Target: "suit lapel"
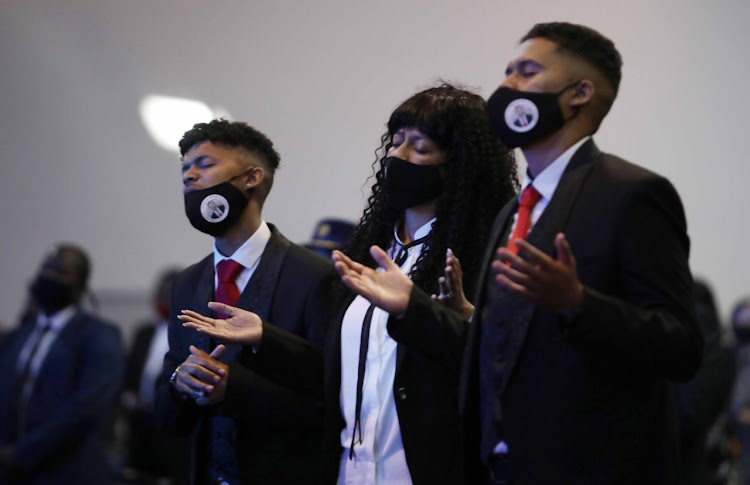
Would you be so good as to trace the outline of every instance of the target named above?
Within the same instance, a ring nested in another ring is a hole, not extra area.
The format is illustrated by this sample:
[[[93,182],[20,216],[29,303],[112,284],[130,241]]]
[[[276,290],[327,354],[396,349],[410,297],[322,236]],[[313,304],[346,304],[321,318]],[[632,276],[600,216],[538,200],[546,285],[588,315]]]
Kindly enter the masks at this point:
[[[249,310],[258,315],[265,321],[269,320],[271,306],[279,273],[291,243],[272,226],[268,225],[271,229],[271,236],[261,256],[260,262],[246,286],[237,303],[238,307]]]
[[[60,331],[51,344],[37,374],[37,378],[46,375],[45,368],[57,366],[59,362],[69,362],[71,355],[75,356],[79,354],[77,348],[79,341],[80,327],[83,323],[84,315],[79,311],[76,312],[67,323]],[[40,384],[36,381],[35,386]]]
[[[327,333],[325,344],[324,361],[325,385],[325,398],[332,403],[338,403],[341,383],[341,328],[345,314],[347,310],[356,297],[355,293],[349,291],[346,298],[337,313],[334,323]],[[337,404],[336,409],[341,409]]]
[[[213,261],[213,254],[212,254],[203,259],[203,269],[195,288],[194,296],[190,299],[192,310],[201,314],[207,314],[215,319],[216,314],[208,308],[207,303],[214,300],[215,282],[215,277]],[[196,347],[210,353],[213,349],[211,345],[211,338],[207,335],[200,332],[191,332],[192,342]]]
[[[592,168],[592,160],[598,154],[598,150],[592,140],[588,140],[573,156],[561,178],[551,200],[527,237],[527,241],[539,250],[552,257],[556,257],[554,242],[556,234],[563,232],[573,205],[581,187]],[[508,324],[508,350],[506,375],[509,377],[503,380],[501,394],[509,382],[525,340],[530,325],[535,313],[536,305],[529,301],[503,291],[498,293],[501,300],[498,304],[507,308],[504,313],[509,321],[502,324]]]
[[[476,376],[479,344],[482,323],[479,309],[484,306],[486,281],[489,271],[489,267],[494,258],[496,250],[512,216],[516,212],[518,204],[518,197],[514,196],[500,211],[496,217],[486,247],[480,267],[480,271],[473,300],[476,310],[471,319],[467,341],[462,361],[462,375],[467,377],[460,380],[458,392],[459,398],[459,412],[462,416],[467,406],[467,399],[474,394],[477,385]]]
[[[238,300],[235,306],[248,310],[256,314],[264,321],[269,321],[271,306],[279,273],[289,247],[291,243],[273,226],[269,224],[271,235],[261,255],[259,263]],[[225,363],[231,363],[239,353],[242,346],[238,344],[225,344],[226,350],[219,360]]]
[[[480,267],[480,271],[474,297],[475,306],[479,307],[483,303],[484,295],[485,280],[489,271],[489,266],[494,259],[496,250],[500,244],[500,240],[518,206],[518,199],[515,195],[500,211],[496,217],[493,226],[483,257]]]

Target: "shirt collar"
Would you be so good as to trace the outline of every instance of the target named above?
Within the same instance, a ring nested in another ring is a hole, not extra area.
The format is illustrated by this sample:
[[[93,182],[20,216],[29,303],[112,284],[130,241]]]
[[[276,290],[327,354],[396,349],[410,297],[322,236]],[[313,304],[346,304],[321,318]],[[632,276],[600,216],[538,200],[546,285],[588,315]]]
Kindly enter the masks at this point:
[[[49,324],[50,330],[58,332],[66,325],[76,312],[76,308],[74,305],[70,305],[49,316],[48,316],[43,313],[39,313],[37,317],[37,323],[36,321],[37,328],[41,328]]]
[[[590,135],[584,137],[570,147],[557,158],[532,180],[529,175],[528,170],[526,171],[519,198],[524,189],[533,182],[534,188],[547,200],[551,199],[562,176],[570,161],[577,150],[587,141],[592,138]]]
[[[249,238],[230,256],[223,256],[214,243],[214,268],[221,261],[225,259],[231,259],[239,263],[246,268],[252,268],[259,260],[271,236],[271,231],[265,221],[261,221],[260,225],[250,238]]]
[[[414,240],[417,240],[426,236],[431,232],[432,224],[436,221],[436,217],[435,217],[416,230],[414,236]],[[401,240],[398,234],[398,224],[394,229],[394,240],[401,245],[405,245]]]

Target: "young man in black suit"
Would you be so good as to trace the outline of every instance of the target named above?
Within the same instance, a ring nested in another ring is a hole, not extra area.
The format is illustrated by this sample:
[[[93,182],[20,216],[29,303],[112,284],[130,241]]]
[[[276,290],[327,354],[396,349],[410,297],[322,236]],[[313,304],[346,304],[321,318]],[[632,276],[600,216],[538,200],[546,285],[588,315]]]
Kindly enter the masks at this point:
[[[19,326],[7,335],[0,346],[0,441],[0,483],[46,484],[51,483],[107,484],[115,480],[106,455],[108,429],[116,398],[121,386],[125,359],[119,329],[82,310],[79,304],[87,289],[91,266],[87,253],[76,245],[60,244],[44,261],[30,287],[31,305],[39,313],[29,312]]]
[[[186,214],[194,227],[215,237],[214,252],[181,273],[175,282],[171,304],[169,330],[169,349],[157,390],[157,412],[169,429],[192,434],[192,482],[197,483],[259,483],[263,484],[312,483],[317,473],[318,453],[322,417],[320,403],[297,395],[265,379],[248,368],[234,364],[237,353],[244,352],[252,358],[252,350],[226,346],[182,325],[176,317],[183,308],[207,313],[207,302],[224,298],[237,298],[236,305],[262,315],[279,327],[316,343],[322,343],[328,318],[326,301],[333,271],[330,262],[308,250],[289,242],[274,226],[263,221],[261,213],[279,163],[279,156],[266,136],[244,123],[214,120],[206,124],[198,124],[185,134],[180,143]],[[235,271],[225,278],[221,277],[225,265],[234,266]],[[212,206],[226,207],[218,219]]]
[[[508,64],[505,80],[488,101],[488,113],[497,135],[510,147],[521,147],[529,166],[524,187],[533,186],[538,194],[523,213],[516,198],[498,213],[475,298],[476,309],[468,333],[450,310],[436,305],[406,279],[375,249],[373,254],[387,271],[376,273],[335,252],[333,257],[345,283],[394,315],[388,326],[391,337],[414,346],[429,340],[424,349],[443,347],[449,356],[466,338],[459,395],[468,483],[487,483],[485,466],[491,483],[534,484],[678,484],[678,447],[674,406],[669,380],[688,380],[698,368],[703,341],[694,316],[685,216],[679,197],[668,180],[650,171],[599,151],[591,138],[616,98],[621,74],[621,58],[611,41],[590,28],[564,23],[537,24],[521,41],[519,55]],[[534,116],[523,130],[512,123],[518,104]]]

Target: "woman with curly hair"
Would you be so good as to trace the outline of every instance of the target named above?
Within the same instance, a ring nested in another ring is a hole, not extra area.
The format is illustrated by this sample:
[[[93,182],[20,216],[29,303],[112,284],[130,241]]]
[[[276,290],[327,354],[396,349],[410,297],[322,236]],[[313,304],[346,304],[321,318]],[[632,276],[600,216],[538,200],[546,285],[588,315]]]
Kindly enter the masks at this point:
[[[232,316],[227,320],[216,320],[187,311],[180,318],[191,327],[225,341],[257,346],[257,353],[247,357],[247,365],[280,384],[323,400],[325,431],[322,482],[352,484],[461,483],[456,389],[462,344],[457,341],[452,353],[436,349],[415,349],[394,341],[388,334],[389,315],[342,287],[338,296],[340,310],[330,329],[324,350],[260,321],[256,314],[212,302],[209,308]],[[447,295],[448,281],[464,285],[466,294],[472,294],[483,250],[497,212],[517,190],[515,159],[491,134],[481,96],[446,84],[424,90],[406,100],[392,113],[374,165],[375,179],[365,212],[345,251],[352,259],[376,266],[369,254],[372,245],[380,246],[415,284],[429,293],[442,293],[434,298],[463,314],[472,312],[470,304]]]

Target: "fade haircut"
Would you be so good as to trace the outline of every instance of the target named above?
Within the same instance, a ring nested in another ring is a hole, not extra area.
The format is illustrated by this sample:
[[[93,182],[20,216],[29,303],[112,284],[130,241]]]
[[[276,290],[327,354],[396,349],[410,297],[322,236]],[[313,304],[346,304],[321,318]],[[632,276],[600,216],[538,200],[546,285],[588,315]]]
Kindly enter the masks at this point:
[[[240,147],[261,158],[272,175],[279,166],[280,158],[271,141],[267,136],[246,123],[237,121],[229,121],[223,118],[219,118],[206,123],[198,123],[185,133],[179,143],[180,151],[182,158],[193,147],[197,144],[208,141],[216,145],[222,145],[232,147]]]
[[[562,48],[582,59],[597,70],[608,80],[616,95],[618,91],[621,78],[622,59],[613,42],[598,32],[585,26],[562,22],[554,22],[537,24],[521,39],[521,43],[527,40],[535,38],[544,38],[553,42]]]

